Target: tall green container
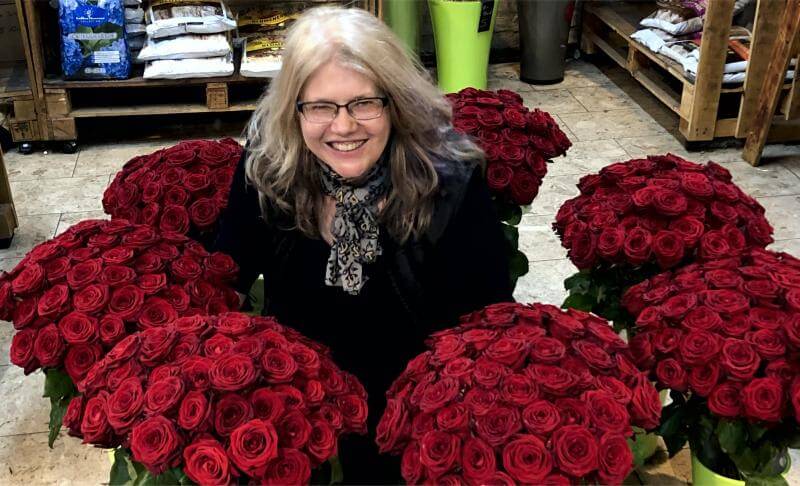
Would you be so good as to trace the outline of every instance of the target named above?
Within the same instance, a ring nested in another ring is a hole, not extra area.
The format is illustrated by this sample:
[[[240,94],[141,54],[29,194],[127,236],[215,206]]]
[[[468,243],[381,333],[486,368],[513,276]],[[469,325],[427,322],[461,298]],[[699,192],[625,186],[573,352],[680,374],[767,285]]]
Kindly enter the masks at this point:
[[[420,44],[420,19],[422,12],[421,8],[422,4],[422,0],[384,0],[383,5],[383,19],[386,23],[405,44],[409,52],[414,55],[418,55]]]
[[[489,54],[499,0],[494,1],[488,31],[478,32],[482,6],[486,2],[472,1],[428,0],[433,30],[437,63],[437,75],[439,88],[445,93],[456,92],[466,87],[485,89],[487,85],[487,73]]]

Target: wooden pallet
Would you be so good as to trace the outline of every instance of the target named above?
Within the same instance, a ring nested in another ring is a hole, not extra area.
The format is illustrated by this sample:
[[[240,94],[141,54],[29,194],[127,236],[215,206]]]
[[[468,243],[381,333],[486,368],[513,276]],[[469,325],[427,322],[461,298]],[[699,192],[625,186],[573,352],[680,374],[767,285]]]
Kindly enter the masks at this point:
[[[236,75],[226,77],[177,80],[147,80],[138,75],[127,80],[101,81],[66,81],[59,79],[44,80],[44,94],[47,112],[52,129],[52,140],[76,140],[78,135],[76,121],[85,118],[113,118],[137,116],[178,115],[182,114],[251,111],[255,108],[257,100],[268,83],[268,78],[247,78]]]
[[[628,72],[658,99],[680,117],[680,131],[687,142],[706,141],[724,137],[745,138],[747,125],[755,110],[754,102],[758,97],[758,86],[768,61],[766,53],[774,41],[774,25],[780,2],[759,0],[751,47],[751,55],[745,83],[738,85],[722,85],[724,59],[732,18],[733,0],[716,0],[709,3],[700,49],[700,62],[696,80],[688,79],[681,65],[670,59],[654,53],[630,37],[639,27],[637,22],[656,9],[655,3],[639,2],[589,2],[584,6],[582,38],[582,49],[589,54],[602,51]],[[776,120],[770,137],[771,141],[800,140],[800,125]],[[792,84],[785,84],[782,89],[789,94]]]

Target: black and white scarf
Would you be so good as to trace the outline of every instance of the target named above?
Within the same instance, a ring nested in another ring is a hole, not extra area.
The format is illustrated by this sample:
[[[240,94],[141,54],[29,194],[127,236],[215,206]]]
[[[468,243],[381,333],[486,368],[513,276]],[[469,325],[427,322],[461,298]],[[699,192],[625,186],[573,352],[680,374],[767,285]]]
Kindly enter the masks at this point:
[[[373,263],[382,252],[379,240],[378,203],[390,186],[388,164],[381,160],[365,175],[356,182],[342,177],[324,163],[319,162],[322,186],[326,195],[335,198],[335,212],[332,223],[331,230],[333,241],[326,269],[325,283],[329,286],[341,286],[344,291],[352,295],[358,295],[367,279],[364,273],[363,264]]]

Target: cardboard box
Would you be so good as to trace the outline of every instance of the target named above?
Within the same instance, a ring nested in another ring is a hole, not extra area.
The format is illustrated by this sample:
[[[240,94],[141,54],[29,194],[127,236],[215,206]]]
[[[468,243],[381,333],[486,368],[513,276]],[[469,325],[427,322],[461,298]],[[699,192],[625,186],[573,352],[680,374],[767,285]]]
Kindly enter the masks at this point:
[[[13,202],[9,180],[5,165],[3,160],[2,151],[0,151],[0,239],[10,238],[14,235],[14,231],[18,226],[18,222]]]
[[[9,62],[24,61],[25,59],[16,6],[14,0],[0,0],[0,47],[0,62]]]

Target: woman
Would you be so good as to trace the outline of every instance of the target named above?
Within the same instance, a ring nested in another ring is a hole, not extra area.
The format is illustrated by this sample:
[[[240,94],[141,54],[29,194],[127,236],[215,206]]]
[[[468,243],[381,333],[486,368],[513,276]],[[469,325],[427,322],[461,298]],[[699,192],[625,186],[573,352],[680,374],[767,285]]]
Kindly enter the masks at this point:
[[[385,406],[384,393],[412,357],[423,350],[424,339],[434,330],[453,325],[460,315],[494,302],[512,300],[503,236],[479,167],[483,155],[476,145],[452,130],[450,106],[419,65],[411,61],[400,42],[386,26],[364,10],[323,7],[304,12],[287,34],[282,68],[254,113],[247,129],[248,145],[233,182],[229,205],[222,218],[216,249],[231,254],[242,268],[237,290],[245,294],[259,273],[265,275],[265,313],[332,348],[336,363],[362,380],[369,394],[369,436],[345,439],[339,449],[347,483],[383,483],[399,480],[398,459],[378,456],[373,430]]]

